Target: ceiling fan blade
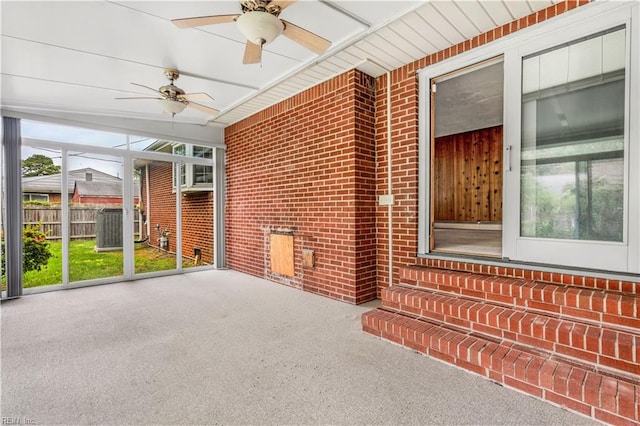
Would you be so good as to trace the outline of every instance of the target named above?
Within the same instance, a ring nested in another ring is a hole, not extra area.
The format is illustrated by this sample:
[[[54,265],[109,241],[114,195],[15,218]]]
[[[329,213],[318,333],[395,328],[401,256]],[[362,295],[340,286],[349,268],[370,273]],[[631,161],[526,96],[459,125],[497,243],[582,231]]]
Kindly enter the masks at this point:
[[[158,93],[162,94],[163,93],[158,90],[141,84],[131,82],[133,83],[130,84],[137,86],[145,88],[152,91],[156,93]]]
[[[188,102],[186,106],[200,111],[211,115],[216,115],[220,112],[217,109],[203,105],[196,103],[192,102]]]
[[[180,96],[178,97],[185,99],[189,101],[211,101],[215,99],[208,94],[206,93],[189,93]]]
[[[247,41],[243,58],[243,64],[249,64],[260,63],[261,61],[262,46],[254,43],[250,41]]]
[[[117,97],[113,99],[149,99],[158,100],[162,100],[165,98],[151,97]]]
[[[279,6],[281,10],[283,10],[288,7],[295,3],[298,0],[272,0],[269,4],[270,6],[273,5]]]
[[[331,44],[331,42],[309,31],[295,25],[285,20],[281,20],[285,26],[282,34],[312,51],[319,54],[328,49]]]
[[[232,15],[217,15],[197,17],[188,18],[174,19],[170,21],[180,28],[189,28],[202,26],[216,24],[233,22],[240,14],[234,14]]]

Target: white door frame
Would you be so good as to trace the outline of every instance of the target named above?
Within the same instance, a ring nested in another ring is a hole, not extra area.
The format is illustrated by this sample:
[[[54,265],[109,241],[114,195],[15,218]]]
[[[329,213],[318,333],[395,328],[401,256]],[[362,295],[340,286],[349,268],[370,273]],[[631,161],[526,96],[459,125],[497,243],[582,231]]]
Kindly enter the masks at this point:
[[[632,219],[640,217],[640,122],[631,118],[640,111],[640,85],[637,80],[640,73],[640,60],[637,47],[640,43],[640,32],[637,27],[640,20],[640,6],[634,2],[595,2],[459,55],[419,71],[419,196],[418,255],[429,254],[430,171],[431,105],[429,93],[431,79],[499,55],[504,55],[504,129],[503,232],[503,259],[518,261],[636,273],[640,273],[640,221]],[[627,52],[626,102],[625,157],[626,182],[625,243],[598,242],[585,244],[581,241],[520,238],[520,174],[521,60],[522,56],[568,41],[614,27],[621,24],[627,25],[627,49],[636,48]],[[592,246],[586,265],[584,253],[575,255],[577,244],[585,247]],[[543,242],[546,247],[539,256],[534,253],[541,252],[531,244]]]

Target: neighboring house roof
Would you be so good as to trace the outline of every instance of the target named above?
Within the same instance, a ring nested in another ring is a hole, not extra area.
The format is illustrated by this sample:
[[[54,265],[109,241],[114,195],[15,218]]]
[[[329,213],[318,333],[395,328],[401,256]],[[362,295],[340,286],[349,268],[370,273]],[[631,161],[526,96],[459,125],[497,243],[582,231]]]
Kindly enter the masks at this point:
[[[122,196],[122,179],[118,177],[90,168],[83,168],[74,170],[68,172],[67,191],[69,194],[73,193],[76,184],[80,184],[79,193],[82,196]],[[22,178],[22,189],[23,193],[59,194],[61,186],[61,173],[49,175]],[[139,184],[134,182],[134,195],[139,194]]]
[[[49,175],[22,178],[22,191],[26,193],[60,193],[61,183],[61,173]],[[91,168],[73,170],[68,172],[67,193],[73,193],[74,187],[76,181],[87,181],[87,174],[91,174],[91,181],[95,182],[118,183],[121,185],[122,179]]]
[[[22,178],[22,191],[25,193],[60,193],[61,181],[61,174],[56,174],[54,175],[32,177],[28,177]]]
[[[75,183],[74,197],[76,194],[81,197],[122,197],[122,184],[120,183],[99,182],[89,181],[82,181],[78,180]]]

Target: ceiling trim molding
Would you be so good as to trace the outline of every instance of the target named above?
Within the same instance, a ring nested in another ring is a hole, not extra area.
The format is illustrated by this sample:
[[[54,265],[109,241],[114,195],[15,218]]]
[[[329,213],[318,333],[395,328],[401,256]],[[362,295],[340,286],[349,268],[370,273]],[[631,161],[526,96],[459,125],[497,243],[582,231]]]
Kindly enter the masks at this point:
[[[350,18],[368,28],[371,28],[371,23],[340,6],[329,0],[318,0],[323,4],[336,11]]]

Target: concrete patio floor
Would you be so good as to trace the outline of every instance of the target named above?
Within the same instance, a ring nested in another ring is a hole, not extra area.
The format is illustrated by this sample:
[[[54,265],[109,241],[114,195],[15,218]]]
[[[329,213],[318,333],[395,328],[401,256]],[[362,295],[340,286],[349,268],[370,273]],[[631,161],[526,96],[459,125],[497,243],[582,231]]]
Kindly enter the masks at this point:
[[[37,424],[470,424],[594,424],[591,420],[500,386],[456,368],[362,333],[359,316],[374,305],[352,306],[232,271],[202,271],[181,275],[33,295],[1,303],[1,417]]]

